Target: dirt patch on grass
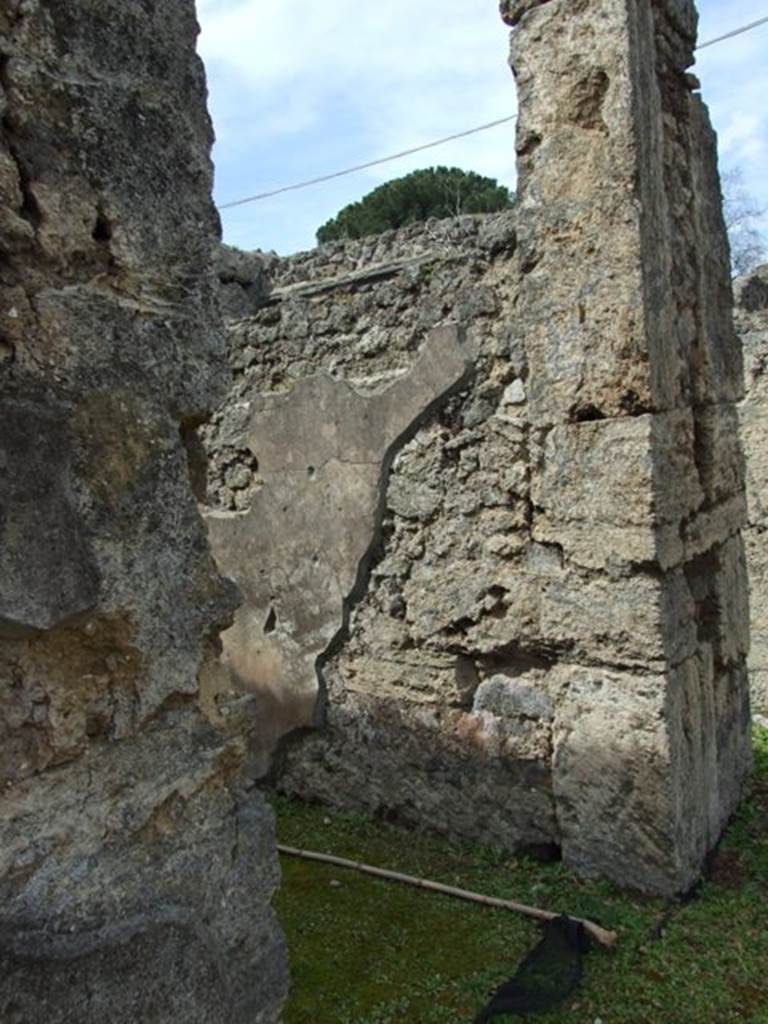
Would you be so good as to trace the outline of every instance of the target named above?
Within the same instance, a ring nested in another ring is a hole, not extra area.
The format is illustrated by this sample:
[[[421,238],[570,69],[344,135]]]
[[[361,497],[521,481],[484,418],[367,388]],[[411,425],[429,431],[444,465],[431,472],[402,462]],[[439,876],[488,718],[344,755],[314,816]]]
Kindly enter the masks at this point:
[[[734,849],[720,849],[714,854],[708,866],[707,874],[708,880],[723,888],[730,890],[738,890],[751,877],[750,872],[738,851]]]

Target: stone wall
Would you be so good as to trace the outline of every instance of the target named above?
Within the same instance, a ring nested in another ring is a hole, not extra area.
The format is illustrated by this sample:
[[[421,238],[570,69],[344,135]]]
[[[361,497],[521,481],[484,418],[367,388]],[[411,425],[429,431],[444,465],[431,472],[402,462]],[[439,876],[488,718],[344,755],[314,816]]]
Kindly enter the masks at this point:
[[[236,384],[203,437],[210,457],[208,523],[216,559],[246,595],[233,629],[225,634],[219,700],[233,687],[253,709],[270,708],[254,735],[280,750],[271,768],[287,792],[510,848],[557,849],[576,870],[663,894],[688,888],[737,804],[750,768],[743,465],[735,409],[742,393],[742,355],[731,317],[731,291],[713,134],[689,67],[695,42],[696,13],[688,0],[639,5],[629,0],[512,0],[501,7],[513,31],[512,64],[519,88],[519,202],[514,214],[441,223],[280,260],[225,256],[230,348]]]
[[[211,253],[220,228],[211,200],[210,132],[202,68],[194,52],[197,29],[192,0],[46,0],[11,0],[0,7],[0,242],[3,258],[0,273],[0,717],[0,1019],[8,1023],[275,1022],[286,985],[282,940],[268,903],[277,880],[272,818],[261,798],[243,789],[243,740],[214,728],[201,710],[206,667],[216,662],[219,630],[230,623],[237,597],[215,569],[192,493],[185,441],[228,387]]]
[[[250,714],[260,746],[273,748],[281,735],[318,720],[318,659],[324,660],[345,631],[348,611],[367,586],[371,561],[378,559],[384,531],[390,528],[383,495],[390,466],[423,422],[441,423],[447,440],[454,436],[461,421],[480,432],[506,390],[518,393],[523,364],[510,358],[509,322],[515,298],[515,275],[510,270],[515,248],[515,216],[510,212],[487,219],[470,217],[412,227],[358,243],[334,244],[284,260],[225,251],[220,268],[226,308],[239,311],[259,293],[254,315],[229,320],[230,359],[236,377],[228,398],[202,432],[208,454],[207,519],[214,552],[221,570],[236,580],[245,598],[232,629],[224,634],[224,695],[231,681],[253,698]],[[430,506],[435,500],[426,481],[419,493],[401,498]],[[501,531],[523,513],[501,510],[493,514]]]
[[[748,523],[745,535],[750,580],[751,645],[749,664],[753,709],[764,716],[768,715],[768,561],[766,534],[768,527],[768,266],[764,266],[737,281],[735,287],[736,323],[744,348],[744,377],[746,396],[740,407],[741,428],[747,468]]]

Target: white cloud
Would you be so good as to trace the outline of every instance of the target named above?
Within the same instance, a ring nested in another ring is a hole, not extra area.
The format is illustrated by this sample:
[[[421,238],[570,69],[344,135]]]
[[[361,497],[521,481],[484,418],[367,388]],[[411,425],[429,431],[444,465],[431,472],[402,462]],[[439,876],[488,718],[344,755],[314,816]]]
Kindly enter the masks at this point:
[[[200,50],[208,69],[212,113],[217,133],[217,199],[222,202],[343,168],[505,116],[515,109],[514,82],[507,66],[508,32],[500,21],[495,0],[392,0],[371,4],[353,0],[328,0],[324,5],[288,0],[197,0],[202,30]],[[225,214],[226,236],[241,245],[287,250],[312,244],[315,228],[342,206],[384,180],[433,163],[456,164],[513,183],[514,147],[509,125],[329,184]],[[741,166],[746,188],[768,204],[768,177],[764,172],[768,143],[768,122],[763,112],[768,79],[765,55],[768,27],[701,52],[697,68],[720,135],[723,164]],[[764,0],[700,0],[702,39],[712,37],[765,14]]]
[[[695,70],[702,80],[702,92],[718,134],[721,169],[727,171],[738,168],[746,191],[761,207],[768,208],[768,112],[765,101],[768,90],[768,62],[764,59],[768,46],[768,25],[700,51]],[[730,0],[726,5],[719,0],[701,0],[701,39],[709,39],[756,20],[767,13],[762,0]],[[761,227],[768,231],[768,219],[764,218]]]
[[[753,161],[761,161],[764,165],[768,154],[768,142],[764,117],[737,108],[725,121],[725,126],[719,137],[721,157],[725,161],[739,163],[749,163]]]
[[[362,4],[357,0],[335,0],[324,5],[299,4],[296,0],[203,0],[198,9],[203,30],[199,47],[208,69],[212,113],[217,132],[217,198],[221,201],[262,191],[385,155],[510,114],[515,106],[514,82],[506,63],[508,34],[491,0],[390,0],[383,4]],[[511,136],[507,132],[504,147],[483,136],[341,181],[336,187],[314,190],[314,199],[284,208],[274,201],[256,219],[244,208],[224,216],[228,236],[240,239],[254,228],[263,234],[249,238],[249,245],[277,246],[283,251],[297,245],[311,245],[315,228],[344,204],[379,182],[426,163],[454,163],[510,180],[513,165]],[[329,196],[342,201],[326,213]],[[307,210],[303,223],[298,224],[298,209]]]
[[[387,0],[387,4],[362,4],[357,0],[337,0],[333,3],[311,5],[293,0],[240,0],[234,3],[221,0],[207,0],[200,10],[204,33],[200,49],[205,59],[222,60],[237,70],[244,83],[257,87],[277,88],[310,79],[317,88],[332,90],[346,87],[350,83],[367,91],[383,78],[412,81],[434,74],[461,75],[477,71],[477,57],[488,60],[487,38],[489,21],[504,35],[497,16],[484,0],[422,0],[415,10],[410,0]]]

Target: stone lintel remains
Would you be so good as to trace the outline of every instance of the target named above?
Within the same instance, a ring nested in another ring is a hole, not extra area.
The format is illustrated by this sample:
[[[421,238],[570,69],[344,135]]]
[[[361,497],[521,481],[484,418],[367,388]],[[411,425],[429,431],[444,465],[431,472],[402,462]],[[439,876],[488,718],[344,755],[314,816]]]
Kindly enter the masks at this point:
[[[215,728],[201,710],[201,679],[216,660],[218,633],[231,623],[237,596],[215,568],[193,495],[185,442],[228,387],[213,260],[220,227],[211,199],[211,138],[193,0],[6,0],[0,7],[0,798],[0,1020],[5,1024],[276,1024],[288,974],[282,937],[269,905],[278,875],[271,810],[242,786],[245,743],[234,733]]]
[[[218,681],[220,689],[245,680],[245,702],[315,691],[309,667],[318,650],[324,700],[288,710],[275,735],[315,719],[322,728],[297,731],[284,742],[272,769],[285,792],[510,849],[558,850],[574,870],[667,895],[689,888],[739,800],[750,769],[747,583],[741,529],[745,520],[744,466],[736,427],[743,386],[741,350],[732,322],[728,252],[720,204],[714,136],[690,75],[697,19],[690,0],[533,0],[504,4],[519,95],[519,201],[512,213],[429,224],[289,258],[225,256],[223,269],[235,384],[202,437],[210,453],[209,528],[238,538],[223,544],[258,615],[232,648],[248,669]],[[338,395],[357,409],[359,392],[378,397],[417,369],[431,329],[454,323],[467,334],[475,371],[435,406],[440,384],[422,384],[418,429],[401,438],[380,496],[371,470],[356,522],[341,478],[317,501],[308,467],[343,470],[360,443],[355,416],[340,413]],[[306,529],[324,545],[337,542],[339,502],[354,544],[313,580]],[[268,554],[270,527],[257,509],[284,509],[290,542],[280,559]],[[290,491],[277,428],[296,462]],[[290,415],[304,408],[311,438]],[[325,444],[330,462],[304,456]],[[350,386],[332,388],[322,372]]]

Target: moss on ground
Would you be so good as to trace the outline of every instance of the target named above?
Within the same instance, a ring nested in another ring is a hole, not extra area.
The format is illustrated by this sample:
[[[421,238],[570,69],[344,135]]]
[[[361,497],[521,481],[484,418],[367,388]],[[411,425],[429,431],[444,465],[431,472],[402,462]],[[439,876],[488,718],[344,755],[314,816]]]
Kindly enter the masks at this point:
[[[752,795],[734,820],[707,876],[693,899],[685,903],[652,900],[621,892],[608,884],[580,881],[561,864],[544,865],[471,845],[415,834],[361,817],[331,815],[324,809],[275,798],[280,842],[322,851],[458,886],[593,919],[620,932],[620,941],[614,950],[596,949],[585,960],[585,979],[579,991],[556,1012],[534,1018],[543,1023],[561,1021],[613,1024],[768,1024],[768,730],[755,729],[756,770]],[[538,939],[537,925],[509,912],[490,909],[329,866],[282,857],[283,882],[275,903],[289,942],[293,984],[283,1024],[470,1024],[494,987],[512,976],[519,960]]]

